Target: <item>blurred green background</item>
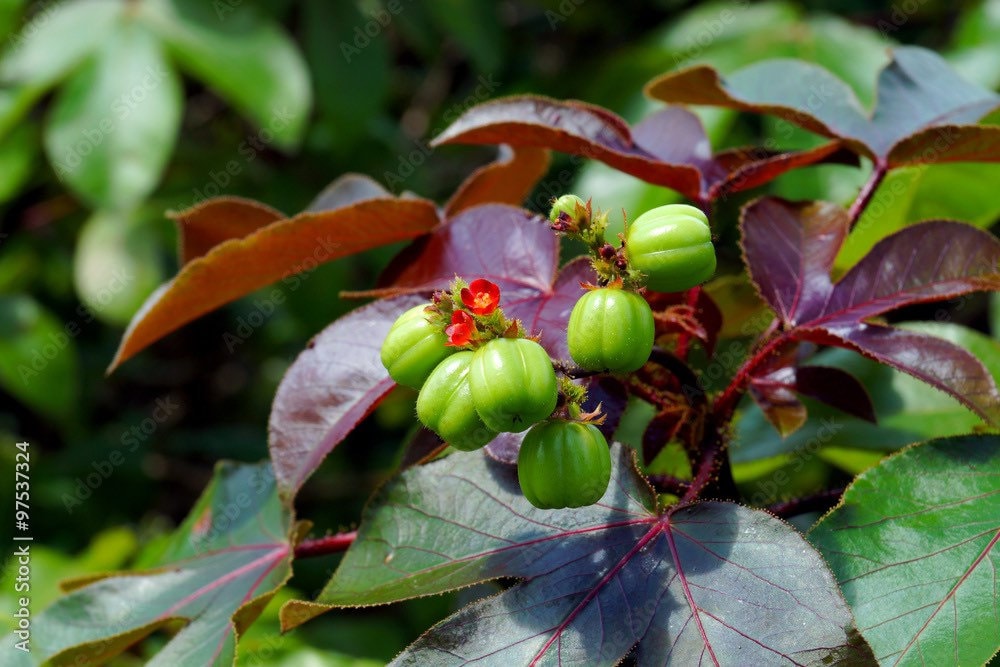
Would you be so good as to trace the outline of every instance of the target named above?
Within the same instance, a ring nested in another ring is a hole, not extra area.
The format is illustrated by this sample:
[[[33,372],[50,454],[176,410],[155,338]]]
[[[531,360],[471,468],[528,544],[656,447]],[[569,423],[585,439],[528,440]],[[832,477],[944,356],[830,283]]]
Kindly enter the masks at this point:
[[[640,94],[645,80],[679,66],[707,61],[725,72],[767,57],[795,57],[817,62],[841,76],[869,106],[877,72],[893,43],[920,44],[942,52],[962,75],[991,89],[1000,85],[1000,1],[686,2],[509,1],[150,0],[0,1],[0,456],[4,507],[11,506],[14,441],[30,442],[35,610],[54,599],[58,579],[139,564],[194,503],[219,457],[253,461],[265,457],[269,405],[284,371],[312,335],[358,303],[339,299],[340,290],[369,288],[396,246],[326,265],[282,287],[288,299],[276,306],[249,296],[182,329],[104,377],[125,325],[152,290],[176,271],[176,232],[163,215],[217,195],[250,196],[290,214],[302,209],[331,179],[350,171],[368,174],[397,193],[409,190],[442,202],[473,168],[492,159],[491,148],[449,147],[430,152],[426,142],[469,106],[500,95],[528,92],[600,103],[633,122],[657,107]],[[782,466],[792,469],[804,489],[859,471],[892,447],[946,432],[968,431],[977,422],[952,399],[839,351],[828,362],[849,366],[865,379],[892,438],[847,419],[818,456],[804,463],[788,452],[809,445],[828,414],[818,411],[798,443],[781,442],[753,408],[743,410],[734,457],[749,493]],[[382,664],[475,591],[380,609],[328,614],[287,636],[277,636],[275,603],[245,639],[243,664]],[[297,511],[323,531],[351,528],[372,488],[393,472],[412,421],[412,395],[399,392],[335,450],[299,496]],[[976,164],[899,170],[883,188],[892,198],[871,214],[881,230],[940,215],[990,227],[1000,214],[1000,166]],[[554,194],[574,190],[605,208],[635,212],[677,199],[675,194],[598,166],[558,156],[527,206],[543,211]],[[1000,374],[996,310],[979,297],[903,314],[938,320],[936,333],[960,340]],[[715,147],[771,142],[778,147],[807,147],[818,139],[779,121],[699,108]],[[769,190],[791,198],[849,201],[865,177],[864,169],[826,165],[782,176]],[[723,203],[715,217],[723,273],[739,273],[735,211],[756,191]],[[313,595],[337,565],[331,556],[297,563],[292,587],[277,600]],[[747,303],[745,285],[723,279],[715,291],[721,301]],[[155,640],[118,663],[140,662],[157,646]],[[861,238],[846,252],[845,264],[873,242]],[[12,607],[12,586],[3,581],[0,609]],[[728,322],[734,345],[739,346],[740,322]],[[632,426],[621,437],[634,441],[642,429]]]

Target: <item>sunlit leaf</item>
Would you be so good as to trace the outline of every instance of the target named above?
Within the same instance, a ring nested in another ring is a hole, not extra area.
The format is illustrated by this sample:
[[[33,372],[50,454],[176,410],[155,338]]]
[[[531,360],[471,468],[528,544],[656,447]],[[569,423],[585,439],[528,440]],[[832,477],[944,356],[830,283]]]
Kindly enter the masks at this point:
[[[846,492],[842,504],[809,533],[810,540],[819,547],[839,580],[861,630],[882,665],[983,664],[1000,649],[1000,625],[997,614],[997,570],[1000,559],[1000,436],[968,436],[933,441],[903,451],[862,474]]]
[[[361,201],[345,207],[313,213],[307,212],[269,224],[241,238],[231,238],[215,246],[206,254],[184,265],[174,279],[160,287],[147,301],[131,323],[111,364],[111,369],[161,337],[213,309],[278,280],[330,261],[394,242],[410,239],[430,231],[439,223],[437,211],[432,202],[416,198],[400,199],[385,198]],[[240,209],[243,205],[226,199],[223,203],[203,203],[177,215],[181,217],[200,216],[199,210],[209,208],[214,212],[225,211],[230,206]]]

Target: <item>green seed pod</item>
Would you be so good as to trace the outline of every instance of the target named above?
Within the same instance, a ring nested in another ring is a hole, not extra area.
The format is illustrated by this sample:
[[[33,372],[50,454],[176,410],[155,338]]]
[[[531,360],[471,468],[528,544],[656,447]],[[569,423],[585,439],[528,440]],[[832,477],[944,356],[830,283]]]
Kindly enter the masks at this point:
[[[542,509],[570,508],[591,505],[603,496],[609,484],[611,468],[610,452],[605,437],[594,425],[560,420],[550,420],[535,425],[525,436],[520,449],[518,461],[518,476],[522,492],[532,505]]]
[[[626,236],[626,250],[630,265],[646,275],[646,285],[651,289],[663,292],[675,292],[689,289],[707,280],[715,273],[716,257],[707,218],[703,212],[694,207],[681,204],[673,204],[655,208],[640,215],[628,228]]]
[[[452,355],[440,363],[430,374],[419,393],[416,404],[418,418],[428,428],[432,430],[451,446],[464,451],[471,451],[480,448],[495,438],[497,434],[485,426],[476,411],[469,384],[469,373],[474,354],[470,351],[462,351]]]
[[[447,338],[443,331],[429,323],[426,318],[425,305],[419,305],[408,310],[398,317],[390,329],[382,345],[381,352],[381,361],[395,382],[418,390],[435,367],[444,359],[454,352],[454,348],[446,347]]]
[[[578,300],[571,312],[567,330],[567,341],[570,354],[577,365],[587,370],[621,372],[625,373],[634,371],[641,367],[648,359],[654,343],[655,327],[651,309],[645,299],[631,291],[605,288],[588,291]]]
[[[471,366],[470,385],[476,409],[486,426],[498,432],[520,432],[550,415],[555,408],[558,396],[557,381],[549,354],[536,342],[526,339],[501,338],[490,341],[477,350]]]
[[[576,195],[571,194],[567,194],[559,197],[553,205],[550,211],[549,218],[550,222],[557,222],[561,213],[565,213],[573,222],[579,222],[580,216],[578,211],[586,211],[586,202]]]

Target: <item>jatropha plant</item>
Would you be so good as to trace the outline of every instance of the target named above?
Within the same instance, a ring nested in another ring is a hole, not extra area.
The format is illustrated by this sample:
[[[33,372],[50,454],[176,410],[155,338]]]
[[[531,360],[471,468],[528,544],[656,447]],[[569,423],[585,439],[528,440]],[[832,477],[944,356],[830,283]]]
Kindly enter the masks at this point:
[[[226,462],[154,567],[82,583],[35,619],[36,650],[19,661],[101,661],[164,626],[174,633],[153,662],[165,664],[231,664],[239,648],[238,638],[291,576],[294,560],[346,551],[328,584],[314,599],[286,602],[280,614],[286,632],[331,609],[385,604],[497,580],[494,591],[439,622],[397,657],[396,664],[598,664],[833,665],[985,664],[1000,648],[996,574],[1000,561],[1000,395],[996,386],[997,344],[954,324],[900,323],[892,311],[1000,288],[1000,243],[993,234],[958,220],[888,221],[870,206],[886,176],[906,166],[1000,160],[1000,127],[976,122],[1000,107],[1000,96],[965,82],[931,51],[900,47],[879,77],[876,107],[864,111],[846,85],[822,68],[790,60],[761,62],[725,76],[704,65],[669,73],[647,85],[647,94],[668,104],[632,128],[611,112],[585,103],[526,96],[500,99],[468,109],[435,143],[506,144],[499,160],[473,173],[443,206],[412,195],[395,197],[365,176],[341,176],[303,212],[290,217],[249,199],[221,198],[175,214],[181,231],[181,269],[143,307],[125,334],[112,368],[197,316],[311,266],[393,242],[412,240],[363,296],[375,298],[319,332],[289,369],[277,392],[270,417],[270,461],[255,465]],[[833,408],[840,426],[875,421],[883,407],[834,347],[909,375],[953,399],[965,425],[926,442],[885,429],[884,459],[848,466],[819,434],[793,453],[839,467],[806,494],[784,467],[772,477],[796,491],[763,496],[734,462],[773,467],[811,423],[809,411]],[[422,428],[404,447],[403,466],[370,499],[355,531],[309,538],[310,523],[294,515],[296,494],[325,458],[398,384],[419,390],[414,410]],[[680,194],[689,202],[627,212],[621,234],[606,229],[617,203],[563,193],[546,217],[519,207],[548,168],[548,149],[587,157]],[[826,139],[808,150],[738,149],[712,153],[701,124],[686,103],[778,116]],[[739,195],[791,171],[823,162],[864,168],[870,176],[853,202],[792,201],[760,193],[730,214]],[[736,438],[753,414],[763,415],[780,435],[769,446]],[[811,511],[828,513],[794,527],[782,519]],[[559,265],[560,252],[584,247],[587,255]]]

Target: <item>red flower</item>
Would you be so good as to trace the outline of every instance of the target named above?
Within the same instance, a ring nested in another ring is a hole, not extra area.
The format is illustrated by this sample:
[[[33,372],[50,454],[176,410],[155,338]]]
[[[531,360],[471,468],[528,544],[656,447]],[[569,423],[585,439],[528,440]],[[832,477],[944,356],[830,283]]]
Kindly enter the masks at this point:
[[[477,315],[488,315],[498,307],[500,291],[497,285],[482,278],[472,281],[468,288],[463,288],[460,294],[463,304]]]
[[[460,347],[468,343],[476,329],[474,320],[470,314],[464,311],[457,310],[452,314],[451,323],[445,330],[448,340],[446,346]]]

